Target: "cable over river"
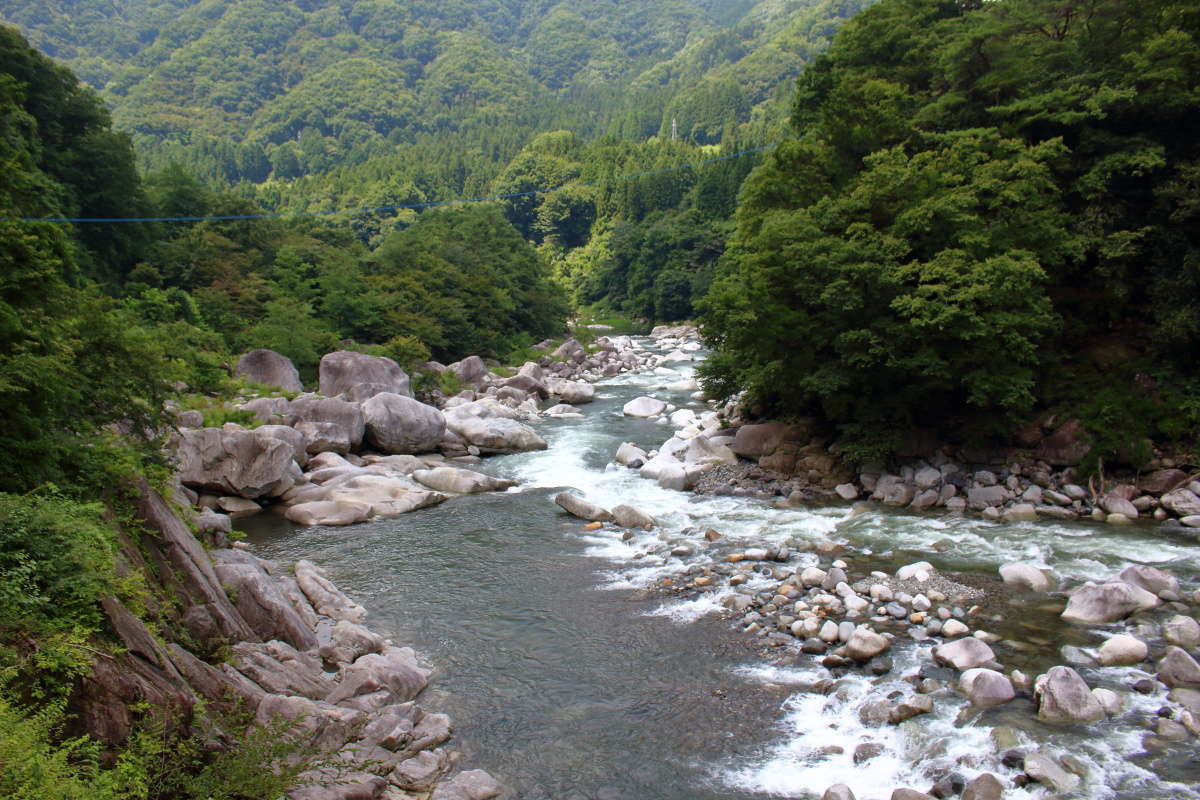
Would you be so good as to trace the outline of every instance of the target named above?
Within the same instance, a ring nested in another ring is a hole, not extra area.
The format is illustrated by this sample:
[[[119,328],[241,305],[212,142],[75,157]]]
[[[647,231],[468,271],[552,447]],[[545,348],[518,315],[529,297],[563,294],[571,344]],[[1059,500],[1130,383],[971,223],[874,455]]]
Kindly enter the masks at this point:
[[[1155,799],[1199,798],[1195,740],[1147,752],[1143,742],[1166,698],[1165,686],[1142,695],[1130,686],[1150,676],[1151,665],[1115,668],[1073,664],[1090,686],[1113,689],[1123,703],[1121,712],[1097,723],[1053,726],[1037,720],[1032,700],[1022,697],[984,712],[972,711],[956,689],[956,673],[929,660],[929,644],[898,635],[888,655],[890,670],[832,673],[795,644],[769,648],[725,606],[733,586],[675,596],[662,583],[726,561],[727,554],[750,548],[788,547],[791,560],[754,569],[744,590],[769,581],[772,568],[830,567],[811,550],[816,542],[838,543],[852,579],[921,560],[988,593],[974,625],[996,635],[1003,665],[1034,677],[1063,662],[1063,644],[1086,654],[1106,636],[1061,622],[1062,598],[1013,595],[996,577],[999,564],[1020,560],[1050,567],[1065,587],[1111,577],[1128,564],[1148,564],[1174,572],[1188,592],[1195,589],[1200,563],[1194,543],[1156,528],[1037,522],[1006,524],[948,515],[918,515],[875,508],[779,508],[750,497],[699,497],[668,490],[611,460],[622,441],[653,450],[672,433],[670,426],[621,414],[626,401],[650,393],[682,408],[706,409],[687,392],[665,388],[692,376],[693,364],[671,365],[676,374],[642,372],[605,380],[581,419],[549,419],[538,424],[549,450],[488,458],[479,469],[520,483],[507,493],[475,495],[396,518],[344,528],[299,528],[269,514],[240,521],[257,555],[278,560],[312,559],[370,613],[373,626],[414,649],[436,670],[434,695],[422,704],[452,716],[465,765],[485,769],[506,785],[505,797],[526,800],[749,800],[753,798],[818,798],[831,784],[846,783],[859,798],[887,798],[900,785],[926,792],[939,779],[996,773],[1014,799],[1056,796],[1043,784],[1012,785],[1021,771],[1001,763],[1006,750],[1069,754],[1078,779],[1061,796]],[[630,504],[656,517],[661,527],[628,538],[611,526],[590,533],[551,500],[562,488],[575,488],[601,507]],[[881,698],[912,694],[916,676],[943,684],[932,711],[897,724],[873,724],[863,709]],[[1103,634],[1131,626],[1104,626]]]

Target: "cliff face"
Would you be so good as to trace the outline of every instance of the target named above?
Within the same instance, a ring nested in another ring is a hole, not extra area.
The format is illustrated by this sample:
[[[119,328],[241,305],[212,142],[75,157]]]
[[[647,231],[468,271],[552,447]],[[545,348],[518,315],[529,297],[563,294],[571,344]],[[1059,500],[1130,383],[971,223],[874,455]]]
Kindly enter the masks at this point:
[[[112,656],[98,656],[75,696],[74,706],[81,729],[102,741],[117,746],[129,736],[141,707],[190,729],[201,725],[205,708],[248,710],[259,724],[287,721],[296,725],[306,746],[334,755],[337,768],[302,776],[307,784],[290,793],[293,800],[337,800],[341,798],[435,798],[439,800],[483,800],[500,793],[493,778],[477,770],[444,779],[456,767],[457,755],[441,746],[450,738],[450,720],[443,714],[425,713],[415,701],[428,683],[429,671],[421,667],[412,649],[397,647],[361,624],[367,614],[309,562],[300,561],[290,571],[237,548],[205,548],[167,501],[143,484],[136,505],[140,532],[123,540],[121,569],[141,572],[147,583],[145,621],[111,595],[101,602],[122,649]],[[226,539],[218,526],[207,520],[209,544],[223,545]]]

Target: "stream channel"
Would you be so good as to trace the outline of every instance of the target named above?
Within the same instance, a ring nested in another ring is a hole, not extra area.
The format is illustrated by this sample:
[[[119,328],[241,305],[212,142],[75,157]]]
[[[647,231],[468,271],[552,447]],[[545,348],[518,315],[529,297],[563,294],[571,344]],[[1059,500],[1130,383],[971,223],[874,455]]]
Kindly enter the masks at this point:
[[[671,435],[671,427],[621,415],[623,403],[645,393],[701,412],[699,401],[664,386],[692,376],[693,364],[682,364],[674,376],[644,372],[604,380],[581,420],[547,420],[534,424],[551,445],[548,451],[487,458],[479,469],[521,483],[508,493],[467,496],[402,517],[345,528],[300,528],[270,514],[238,521],[258,556],[286,561],[312,559],[369,612],[368,625],[415,649],[436,672],[421,705],[451,714],[464,767],[486,769],[502,781],[511,800],[739,800],[818,797],[831,784],[845,782],[860,798],[885,800],[898,785],[926,791],[935,779],[953,770],[967,778],[991,770],[1008,785],[1017,772],[1002,766],[990,731],[997,725],[1011,726],[1023,742],[1054,754],[1070,753],[1088,776],[1076,797],[1152,800],[1200,798],[1200,769],[1194,742],[1145,756],[1146,723],[1165,703],[1164,692],[1143,696],[1128,689],[1144,672],[1135,668],[1078,668],[1090,685],[1117,689],[1126,701],[1125,714],[1095,725],[1055,728],[1037,722],[1031,701],[1020,699],[983,713],[970,712],[953,692],[937,695],[935,712],[895,726],[864,728],[856,710],[863,701],[912,688],[900,679],[926,663],[928,646],[897,638],[892,673],[878,679],[851,672],[830,695],[803,690],[829,674],[814,657],[776,647],[765,656],[759,640],[738,630],[719,603],[726,589],[678,600],[655,587],[700,559],[749,546],[792,545],[792,567],[818,563],[803,543],[829,539],[846,545],[851,577],[920,560],[991,583],[995,596],[980,626],[1007,639],[996,650],[1003,664],[1035,675],[1060,662],[1063,643],[1092,649],[1121,625],[1094,632],[1063,625],[1057,618],[1063,602],[1054,596],[1009,596],[995,577],[999,564],[1020,560],[1051,568],[1065,587],[1114,575],[1129,562],[1175,571],[1189,592],[1197,587],[1200,559],[1194,540],[1156,527],[1047,523],[1003,524],[968,518],[873,509],[854,515],[849,507],[775,509],[762,500],[740,497],[697,497],[667,490],[610,460],[623,440],[653,449]],[[622,542],[619,530],[586,531],[551,502],[562,487],[574,487],[599,506],[629,503],[655,516],[662,528]],[[864,740],[883,744],[883,754],[857,767],[850,754]],[[1005,797],[1038,798],[1044,791],[1035,785],[1007,791]],[[670,545],[690,545],[693,556],[670,556]],[[724,535],[711,544],[700,535],[710,527]]]

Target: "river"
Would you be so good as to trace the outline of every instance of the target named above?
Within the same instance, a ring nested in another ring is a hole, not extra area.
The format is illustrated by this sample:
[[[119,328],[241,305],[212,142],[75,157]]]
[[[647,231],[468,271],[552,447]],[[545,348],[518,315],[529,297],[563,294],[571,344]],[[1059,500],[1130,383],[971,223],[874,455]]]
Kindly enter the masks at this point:
[[[892,673],[882,678],[847,677],[831,695],[802,690],[829,674],[810,657],[777,649],[768,656],[720,612],[721,591],[678,600],[655,588],[664,577],[684,572],[697,560],[740,546],[835,540],[848,546],[852,573],[921,560],[993,581],[998,565],[1018,559],[1050,567],[1068,583],[1112,575],[1129,562],[1171,569],[1193,590],[1200,567],[1194,541],[1159,528],[1033,523],[1016,524],[878,510],[855,515],[846,507],[782,510],[751,498],[698,498],[665,489],[610,461],[623,440],[651,449],[670,436],[672,428],[620,414],[625,401],[648,392],[683,407],[702,408],[686,393],[663,388],[693,374],[689,363],[673,374],[636,373],[603,381],[582,419],[538,422],[550,450],[487,459],[482,470],[521,482],[507,493],[464,497],[402,517],[348,528],[298,528],[270,514],[238,521],[258,555],[279,560],[312,559],[369,611],[371,627],[415,648],[437,673],[424,706],[451,714],[465,765],[487,769],[505,784],[508,798],[527,800],[739,800],[769,797],[817,797],[832,783],[845,782],[862,798],[888,798],[896,785],[926,790],[939,774],[993,771],[1006,780],[1016,773],[999,766],[991,732],[995,725],[1011,726],[1025,742],[1074,755],[1088,776],[1080,797],[1200,798],[1194,745],[1138,758],[1146,723],[1164,703],[1162,694],[1143,696],[1127,690],[1142,673],[1133,668],[1079,669],[1091,685],[1119,689],[1129,705],[1124,715],[1094,726],[1053,729],[1035,722],[1030,701],[1020,700],[978,715],[952,696],[939,697],[936,713],[883,729],[864,729],[856,711],[865,698],[905,687],[901,679],[926,664],[923,647],[897,640]],[[1004,664],[1034,674],[1060,662],[1059,645],[1096,646],[1102,636],[1058,624],[1061,602],[1017,599],[988,607],[987,627],[1016,645],[1002,653]],[[629,503],[657,517],[662,528],[624,542],[615,531],[586,532],[551,501],[562,487],[575,487],[600,506]],[[850,760],[856,744],[869,740],[885,746],[884,754],[859,767]],[[698,535],[710,527],[724,534],[715,544]],[[694,553],[673,557],[669,549],[683,543]],[[800,553],[795,564],[816,563],[815,555]],[[1005,796],[1040,797],[1033,787]]]

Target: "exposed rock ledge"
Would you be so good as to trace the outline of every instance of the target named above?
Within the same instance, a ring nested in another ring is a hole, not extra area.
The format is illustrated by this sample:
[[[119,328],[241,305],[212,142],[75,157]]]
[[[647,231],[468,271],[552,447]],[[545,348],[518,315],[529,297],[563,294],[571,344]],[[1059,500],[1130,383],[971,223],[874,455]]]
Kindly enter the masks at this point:
[[[483,800],[499,795],[498,782],[480,770],[455,773],[460,756],[444,746],[452,732],[448,716],[424,711],[417,702],[430,676],[411,649],[399,647],[362,625],[367,612],[345,595],[312,562],[300,561],[291,570],[238,549],[206,550],[166,501],[143,485],[137,511],[145,529],[137,543],[127,538],[122,549],[127,569],[138,569],[161,585],[152,588],[177,602],[150,609],[164,635],[157,637],[115,597],[104,598],[104,609],[125,652],[97,660],[74,700],[85,732],[113,745],[122,742],[132,729],[131,705],[144,701],[156,712],[190,726],[200,700],[220,708],[249,708],[261,724],[283,719],[296,722],[307,744],[336,756],[337,773],[305,775],[306,784],[289,793],[293,800]]]

